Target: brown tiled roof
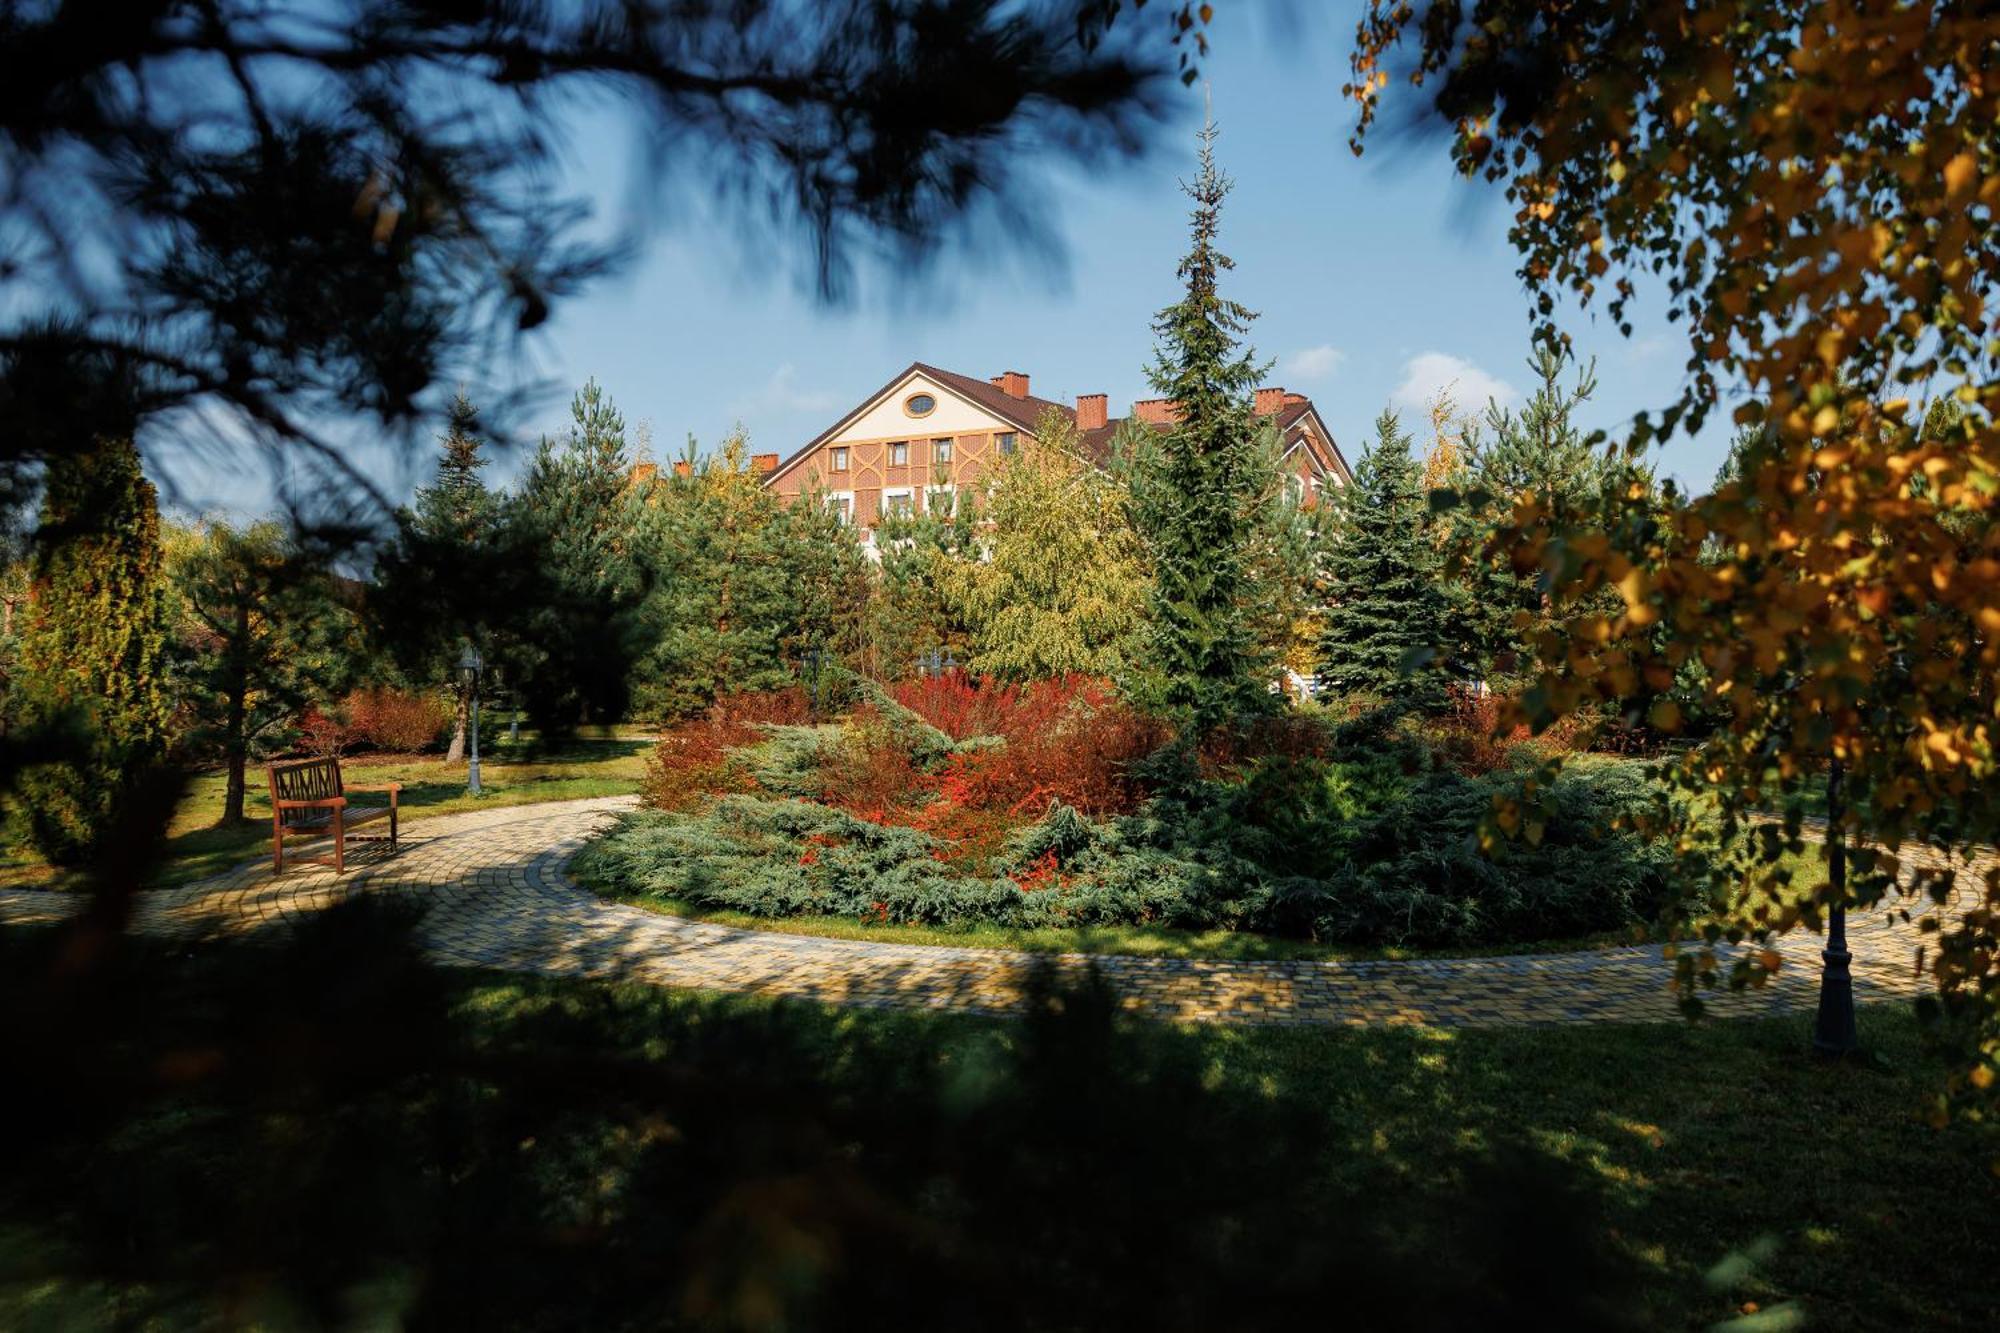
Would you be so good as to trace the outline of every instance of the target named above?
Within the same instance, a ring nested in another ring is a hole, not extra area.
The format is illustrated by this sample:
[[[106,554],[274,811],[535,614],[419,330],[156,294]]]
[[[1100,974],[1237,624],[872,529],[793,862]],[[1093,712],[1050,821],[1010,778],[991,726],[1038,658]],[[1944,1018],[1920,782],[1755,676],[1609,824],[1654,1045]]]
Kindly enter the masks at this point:
[[[1017,399],[990,381],[953,372],[923,362],[913,362],[860,402],[856,408],[774,468],[763,471],[762,478],[767,484],[833,437],[871,403],[913,373],[921,373],[1019,429],[1032,435],[1044,413],[1055,411],[1073,424],[1076,418],[1074,407],[1030,395]],[[1104,426],[1078,433],[1078,451],[1087,459],[1102,466],[1110,460],[1112,438],[1123,422],[1115,419]],[[1274,421],[1282,434],[1288,434],[1314,409],[1310,400],[1302,395],[1287,393]],[[1330,435],[1325,438],[1344,478],[1350,473],[1343,455]],[[1167,421],[1154,421],[1155,429],[1167,429]]]
[[[991,382],[948,371],[923,363],[915,363],[912,368],[946,385],[983,408],[1018,426],[1021,430],[1032,433],[1040,419],[1047,411],[1054,410],[1073,422],[1076,416],[1073,407],[1032,396],[1015,398]]]

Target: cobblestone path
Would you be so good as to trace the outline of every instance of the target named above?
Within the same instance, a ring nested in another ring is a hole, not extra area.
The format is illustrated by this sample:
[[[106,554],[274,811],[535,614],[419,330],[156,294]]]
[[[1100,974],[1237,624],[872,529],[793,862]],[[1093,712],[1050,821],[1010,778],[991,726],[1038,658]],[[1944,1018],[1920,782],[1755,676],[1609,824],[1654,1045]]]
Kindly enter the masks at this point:
[[[428,906],[418,930],[428,952],[442,963],[859,1005],[1002,1013],[1016,1008],[1038,956],[1006,951],[867,942],[726,928],[603,901],[570,881],[562,868],[591,835],[636,801],[624,797],[517,807],[421,820],[410,826],[398,856],[353,854],[345,877],[312,865],[272,877],[267,859],[192,886],[142,894],[134,926],[157,935],[248,933],[276,928],[356,894],[405,894]],[[1136,1010],[1170,1020],[1305,1024],[1467,1026],[1672,1021],[1678,1017],[1668,986],[1672,968],[1657,945],[1570,953],[1421,961],[1233,961],[1063,956],[1053,962],[1076,971],[1094,961]],[[1849,920],[1857,1000],[1864,1002],[1912,996],[1926,985],[1913,968],[1916,930],[1874,913]],[[1778,944],[1785,962],[1773,984],[1757,993],[1710,992],[1711,1012],[1724,1015],[1808,1010],[1816,1003],[1820,937],[1798,933]],[[58,920],[79,904],[73,895],[0,889],[0,924]]]

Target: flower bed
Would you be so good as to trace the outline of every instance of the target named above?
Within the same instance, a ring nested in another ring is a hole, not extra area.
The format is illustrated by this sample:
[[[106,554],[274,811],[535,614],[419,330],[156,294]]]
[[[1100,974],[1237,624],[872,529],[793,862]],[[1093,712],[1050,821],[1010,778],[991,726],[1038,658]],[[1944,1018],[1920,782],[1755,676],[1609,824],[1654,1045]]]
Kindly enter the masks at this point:
[[[1490,856],[1479,851],[1477,831],[1513,772],[1462,772],[1464,754],[1432,745],[1406,727],[1332,727],[1305,717],[1233,738],[1202,762],[1205,777],[1171,794],[1147,792],[1139,771],[1165,733],[1118,701],[1103,682],[1075,679],[1001,688],[951,678],[878,695],[837,724],[804,725],[802,708],[728,709],[670,732],[649,769],[648,804],[584,854],[588,877],[617,891],[769,917],[816,915],[949,927],[982,922],[1020,928],[1133,924],[1252,930],[1329,941],[1432,947],[1579,938],[1656,919],[1677,893],[1669,853],[1618,824],[1650,799],[1643,776],[1629,763],[1592,763],[1555,781],[1542,805],[1539,843],[1509,843]]]

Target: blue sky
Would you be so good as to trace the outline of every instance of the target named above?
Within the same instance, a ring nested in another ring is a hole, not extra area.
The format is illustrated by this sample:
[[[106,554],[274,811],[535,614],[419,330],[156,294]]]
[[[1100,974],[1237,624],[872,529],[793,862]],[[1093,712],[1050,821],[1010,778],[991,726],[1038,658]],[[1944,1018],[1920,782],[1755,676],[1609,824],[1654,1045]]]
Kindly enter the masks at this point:
[[[912,283],[871,279],[853,302],[828,309],[797,283],[789,256],[753,252],[692,199],[661,224],[645,254],[623,274],[566,303],[528,349],[529,369],[557,385],[530,426],[555,432],[566,422],[568,388],[595,375],[634,426],[644,422],[659,456],[676,454],[690,432],[706,448],[740,420],[758,450],[791,453],[913,359],[984,377],[1009,368],[1030,373],[1035,393],[1060,400],[1105,391],[1116,415],[1147,390],[1152,314],[1176,296],[1175,266],[1186,245],[1186,204],[1177,182],[1191,173],[1203,98],[1199,86],[1175,93],[1177,121],[1162,131],[1149,158],[1093,178],[1044,172],[1067,262],[1053,266],[996,248],[992,258],[952,264]],[[1301,16],[1277,25],[1247,6],[1224,7],[1205,69],[1219,130],[1218,158],[1236,184],[1224,214],[1223,245],[1237,264],[1228,292],[1260,314],[1251,336],[1258,354],[1277,363],[1266,381],[1310,394],[1352,460],[1384,405],[1399,407],[1415,428],[1430,386],[1454,380],[1461,405],[1482,404],[1490,393],[1515,401],[1529,388],[1527,304],[1504,233],[1510,212],[1496,192],[1455,178],[1440,143],[1377,143],[1358,161],[1346,146],[1353,115],[1340,93],[1351,20]],[[1614,429],[1638,410],[1671,402],[1681,382],[1687,347],[1654,299],[1639,310],[1631,340],[1601,316],[1567,321],[1580,349],[1597,357],[1599,388],[1585,424]],[[633,206],[629,147],[602,113],[578,121],[567,164],[609,222]],[[270,503],[262,481],[212,464],[174,466],[184,508],[254,512]],[[1664,472],[1699,486],[1715,473],[1727,432],[1713,425],[1696,440],[1675,440],[1660,459]],[[369,467],[392,498],[425,479],[428,455],[409,465],[371,450]],[[510,478],[526,450],[501,459],[493,479]]]

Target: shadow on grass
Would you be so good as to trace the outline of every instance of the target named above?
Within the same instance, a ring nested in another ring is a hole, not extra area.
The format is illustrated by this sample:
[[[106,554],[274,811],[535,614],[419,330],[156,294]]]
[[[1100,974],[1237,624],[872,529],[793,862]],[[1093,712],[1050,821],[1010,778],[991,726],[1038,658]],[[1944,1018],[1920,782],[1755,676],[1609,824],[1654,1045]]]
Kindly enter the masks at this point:
[[[61,932],[0,935],[4,1066],[25,1094],[0,1100],[0,1123],[24,1152],[0,1186],[0,1323],[93,1326],[118,1322],[720,1328],[1247,1328],[1296,1324],[1305,1309],[1360,1329],[1698,1327],[1756,1303],[1802,1300],[1822,1327],[1974,1327],[1996,1255],[1980,1142],[1920,1129],[1908,1113],[1930,1069],[1907,1021],[1869,1015],[1900,1074],[1814,1065],[1796,1023],[1459,1034],[1166,1028],[1122,1018],[1105,988],[1043,978],[1018,1023],[699,997],[639,987],[440,971],[420,962],[406,915],[367,900],[322,915],[292,939],[170,949],[128,941],[80,966]],[[640,946],[611,939],[579,964]]]

